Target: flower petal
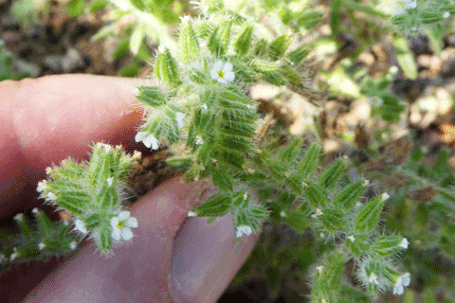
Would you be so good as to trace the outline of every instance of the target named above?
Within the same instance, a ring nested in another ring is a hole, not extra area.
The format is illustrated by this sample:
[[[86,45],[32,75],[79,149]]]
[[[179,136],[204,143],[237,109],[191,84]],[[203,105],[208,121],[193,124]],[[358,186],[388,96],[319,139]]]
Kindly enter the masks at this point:
[[[227,80],[223,78],[218,78],[217,81],[222,84],[227,84],[228,82],[229,81],[225,81]]]
[[[230,72],[226,72],[224,76],[224,79],[229,82],[232,82],[235,78],[235,73],[231,71]]]
[[[127,241],[133,238],[133,234],[130,228],[123,228],[121,231],[121,235],[123,239]]]
[[[226,62],[228,63],[225,63],[223,67],[223,71],[225,74],[231,72],[233,68],[233,66],[230,62]]]
[[[131,228],[137,228],[138,226],[138,221],[137,219],[133,217],[129,217],[127,221],[126,220],[126,225]]]
[[[119,241],[121,238],[121,233],[120,229],[117,228],[113,229],[113,230],[111,235],[114,240]]]
[[[135,141],[138,142],[140,142],[144,140],[144,138],[146,138],[148,134],[147,132],[138,132],[135,137]]]
[[[112,217],[110,223],[111,223],[111,227],[115,229],[116,227],[117,229],[117,226],[119,222],[119,221],[118,217]]]
[[[121,211],[118,216],[118,219],[122,221],[124,221],[128,219],[130,215],[130,212],[128,211]]]

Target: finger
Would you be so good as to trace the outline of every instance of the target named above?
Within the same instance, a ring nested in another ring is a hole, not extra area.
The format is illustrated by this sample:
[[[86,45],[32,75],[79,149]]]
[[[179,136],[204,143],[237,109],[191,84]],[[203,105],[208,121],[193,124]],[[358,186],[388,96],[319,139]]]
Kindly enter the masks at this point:
[[[0,217],[17,209],[24,201],[28,201],[37,196],[35,189],[37,180],[44,178],[44,168],[69,156],[77,159],[86,158],[89,146],[98,141],[116,144],[134,136],[135,131],[141,119],[141,111],[134,98],[133,89],[144,82],[144,80],[84,75],[62,75],[16,81],[3,81],[0,85],[0,164]]]
[[[245,236],[240,243],[237,243],[230,215],[220,218],[210,225],[206,226],[206,218],[186,218],[187,212],[215,191],[205,180],[190,184],[182,184],[179,176],[165,183],[132,206],[131,214],[139,220],[139,227],[134,229],[135,235],[131,244],[116,248],[114,258],[107,259],[98,253],[93,243],[82,248],[69,261],[62,264],[27,296],[24,302],[155,302],[159,303],[170,302],[215,302],[222,293],[251,252],[258,236]]]

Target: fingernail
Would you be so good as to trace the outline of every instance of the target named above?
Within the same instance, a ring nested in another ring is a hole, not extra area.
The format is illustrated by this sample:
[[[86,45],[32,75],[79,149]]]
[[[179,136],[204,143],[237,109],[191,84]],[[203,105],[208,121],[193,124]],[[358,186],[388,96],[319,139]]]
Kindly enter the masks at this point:
[[[231,215],[229,214],[215,220],[212,224],[207,225],[207,218],[187,218],[178,231],[173,248],[173,260],[171,274],[171,291],[176,302],[215,302],[223,292],[249,255],[254,246],[257,237],[253,235],[243,237],[241,242],[237,243],[235,236]]]

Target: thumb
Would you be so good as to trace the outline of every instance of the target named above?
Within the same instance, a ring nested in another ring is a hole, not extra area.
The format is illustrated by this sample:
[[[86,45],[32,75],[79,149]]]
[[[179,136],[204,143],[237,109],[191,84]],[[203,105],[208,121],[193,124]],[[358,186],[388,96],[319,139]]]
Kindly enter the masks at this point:
[[[129,244],[114,249],[114,256],[108,259],[100,255],[94,243],[85,246],[66,262],[62,264],[32,291],[27,297],[24,302],[189,302],[215,302],[248,257],[258,239],[257,235],[246,236],[237,244],[231,216],[225,216],[216,220],[210,225],[206,224],[206,218],[187,218],[187,212],[205,200],[216,191],[208,181],[204,180],[195,183],[183,184],[179,176],[166,182],[133,205],[130,210],[132,216],[138,219],[139,227],[134,230],[135,236]]]

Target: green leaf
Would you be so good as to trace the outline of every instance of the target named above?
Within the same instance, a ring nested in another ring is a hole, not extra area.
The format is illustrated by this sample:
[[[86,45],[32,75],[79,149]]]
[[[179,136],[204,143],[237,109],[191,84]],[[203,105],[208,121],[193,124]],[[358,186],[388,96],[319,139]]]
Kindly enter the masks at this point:
[[[390,15],[381,11],[376,9],[370,5],[365,5],[357,2],[351,1],[343,1],[343,5],[348,8],[353,9],[351,10],[363,12],[372,16],[374,16],[384,18],[390,18]]]
[[[418,72],[414,57],[410,51],[407,44],[406,38],[396,35],[393,38],[393,43],[396,49],[397,57],[399,63],[406,75],[411,79],[417,79]]]
[[[404,248],[399,246],[400,244],[403,240],[403,238],[398,236],[383,236],[376,239],[372,246],[372,251],[382,257],[386,257],[394,254],[404,249]]]
[[[359,180],[359,181],[346,187],[336,195],[333,201],[333,204],[338,207],[343,208],[341,209],[347,210],[353,207],[356,203],[365,190],[364,184],[364,180]]]
[[[208,42],[207,46],[210,51],[214,54],[218,56],[222,56],[227,52],[229,44],[230,39],[232,20],[227,20],[222,22],[220,26],[215,28]]]
[[[345,163],[342,158],[339,158],[332,166],[323,172],[318,179],[318,184],[326,188],[330,189],[334,187],[335,186],[345,167]]]
[[[54,230],[54,226],[52,222],[43,211],[36,210],[36,212],[35,209],[33,211],[38,222],[38,226],[41,234],[42,234],[43,239],[47,239],[53,236]]]
[[[335,209],[324,209],[321,211],[324,213],[320,216],[318,216],[319,219],[330,233],[334,233],[340,231],[346,224],[346,222],[344,214],[341,210]]]
[[[377,196],[362,206],[357,213],[355,221],[355,226],[357,231],[362,232],[368,232],[374,229],[377,225],[379,221],[381,212],[385,202],[382,198],[382,196]]]
[[[106,228],[100,228],[98,231],[96,241],[101,252],[106,254],[110,252],[112,247],[113,242],[112,233],[112,228],[108,228],[104,227]]]
[[[93,13],[104,8],[108,3],[108,1],[106,0],[92,0],[89,6],[89,12],[92,13]]]
[[[252,42],[253,26],[247,24],[242,30],[234,42],[234,49],[236,53],[240,56],[244,56],[247,54]]]
[[[66,3],[67,11],[67,12],[69,16],[74,18],[78,17],[83,14],[85,7],[85,1],[83,0],[70,0],[70,1]]]
[[[331,3],[331,9],[330,18],[329,22],[331,30],[333,36],[335,36],[339,33],[341,21],[341,14],[340,10],[342,2],[341,0],[332,0]]]
[[[293,35],[282,35],[270,43],[269,48],[269,54],[271,59],[275,61],[282,57],[288,48],[293,39]]]
[[[299,164],[297,170],[298,174],[304,177],[310,177],[316,168],[318,164],[320,152],[320,148],[317,144],[313,144],[307,152],[305,156],[301,162]]]
[[[176,60],[172,56],[169,50],[165,49],[164,52],[159,51],[157,55],[154,68],[154,72],[157,79],[164,82],[170,86],[174,86],[179,85],[180,81],[179,71],[178,66]],[[186,59],[189,60],[188,56]]]
[[[303,45],[298,48],[287,54],[287,58],[291,63],[291,64],[295,66],[299,65],[302,60],[310,53],[310,48],[304,45]]]
[[[136,88],[139,93],[140,94],[136,94],[136,98],[144,104],[153,107],[158,107],[167,104],[168,100],[168,96],[161,91],[161,89],[155,86],[140,86]]]
[[[200,217],[207,217],[212,216],[217,217],[225,215],[231,207],[232,199],[229,193],[218,193],[209,198],[205,203],[192,210]]]
[[[144,24],[139,24],[134,27],[134,28],[130,38],[129,47],[132,53],[135,55],[138,53],[140,47],[145,36],[145,28]]]
[[[213,182],[220,190],[225,191],[232,191],[234,183],[234,179],[231,175],[229,171],[226,167],[216,167],[212,172],[212,180]]]
[[[322,209],[326,207],[328,203],[328,199],[324,193],[324,189],[319,186],[319,185],[309,182],[304,187],[305,198],[307,198],[310,203],[313,207],[315,209]]]
[[[187,20],[181,24],[179,33],[178,42],[179,57],[183,64],[187,64],[194,59],[200,57],[200,51],[198,39],[193,29],[191,20]]]
[[[286,212],[286,214],[284,218],[285,222],[289,224],[289,225],[300,233],[304,232],[307,227],[309,226],[309,222],[308,221],[304,215],[300,213],[290,212]]]

